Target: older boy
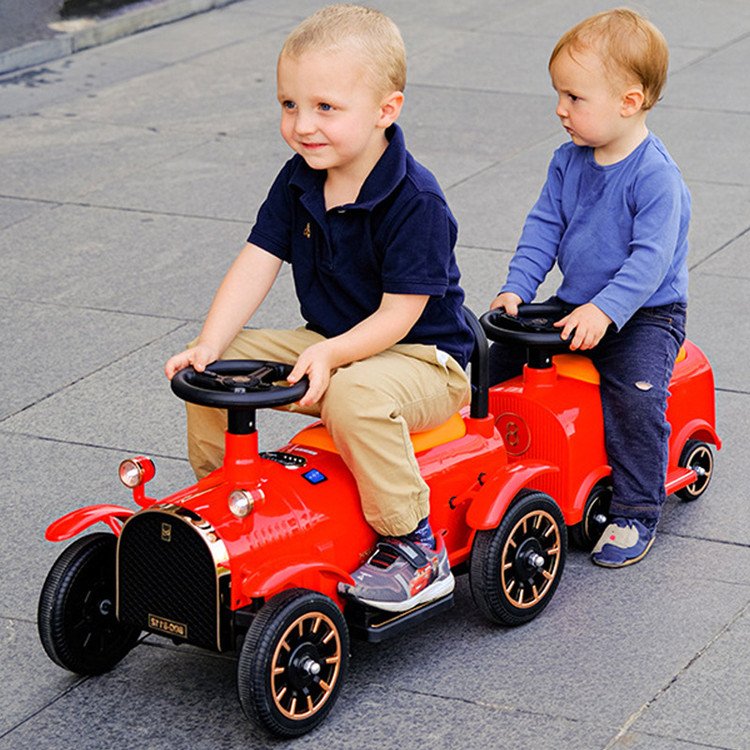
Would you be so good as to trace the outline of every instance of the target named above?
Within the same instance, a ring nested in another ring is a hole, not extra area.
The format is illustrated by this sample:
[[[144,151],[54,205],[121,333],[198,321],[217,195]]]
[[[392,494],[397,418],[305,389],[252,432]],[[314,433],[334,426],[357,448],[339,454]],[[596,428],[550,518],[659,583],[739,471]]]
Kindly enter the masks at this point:
[[[408,432],[436,427],[469,400],[469,386],[464,370],[473,342],[461,312],[463,298],[454,252],[456,226],[434,177],[411,158],[396,122],[402,106],[405,81],[405,51],[397,27],[382,13],[349,4],[322,8],[293,31],[282,48],[277,65],[277,86],[281,112],[281,135],[297,154],[282,168],[258,214],[247,243],[220,286],[197,341],[165,364],[167,377],[189,364],[200,370],[218,358],[255,358],[294,363],[289,382],[308,376],[310,388],[295,408],[320,416],[357,483],[366,520],[386,541],[354,575],[355,585],[344,587],[343,593],[373,606],[398,612],[449,594],[455,585],[442,539],[435,540],[429,525],[429,490],[419,472]],[[283,261],[290,262],[305,327],[292,331],[243,330],[271,287]],[[217,467],[223,458],[224,412],[188,405],[188,439],[190,462],[199,478]]]
[[[556,113],[572,140],[555,151],[542,193],[529,214],[505,284],[491,306],[515,314],[519,303],[532,300],[540,283],[557,260],[564,278],[555,296],[568,307],[569,313],[558,322],[563,339],[572,334],[571,349],[585,352],[599,369],[607,454],[613,477],[612,520],[591,554],[595,564],[615,568],[640,561],[651,547],[664,499],[669,427],[665,417],[667,390],[676,356],[684,338],[687,295],[687,239],[691,199],[677,167],[658,138],[646,126],[646,113],[658,100],[667,75],[668,51],[664,38],[653,25],[634,12],[621,9],[597,14],[574,27],[561,38],[550,57],[549,70],[558,99]],[[517,353],[495,344],[491,350],[491,378],[494,383],[518,373],[522,364]]]

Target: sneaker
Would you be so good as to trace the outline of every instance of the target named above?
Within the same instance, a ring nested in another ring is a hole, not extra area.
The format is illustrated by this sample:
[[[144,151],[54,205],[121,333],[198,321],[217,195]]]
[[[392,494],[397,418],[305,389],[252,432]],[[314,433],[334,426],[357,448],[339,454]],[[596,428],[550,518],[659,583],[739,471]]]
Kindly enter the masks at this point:
[[[655,538],[655,529],[649,529],[641,521],[634,519],[616,518],[606,528],[591,553],[592,560],[595,564],[606,567],[623,567],[640,561],[647,553],[651,547]]]
[[[423,544],[405,538],[388,537],[380,540],[368,561],[353,573],[354,585],[339,583],[339,592],[352,600],[375,608],[393,612],[403,612],[425,603],[444,597],[452,592],[455,584],[444,543],[441,538],[436,539],[437,549],[433,550]]]

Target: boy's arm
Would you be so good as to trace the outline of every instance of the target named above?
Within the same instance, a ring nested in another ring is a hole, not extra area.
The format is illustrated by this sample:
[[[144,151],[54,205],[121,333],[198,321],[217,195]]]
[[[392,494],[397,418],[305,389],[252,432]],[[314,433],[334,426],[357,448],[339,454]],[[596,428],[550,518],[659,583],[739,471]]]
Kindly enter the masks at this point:
[[[628,256],[603,289],[590,300],[608,315],[619,329],[646,303],[671,275],[670,283],[676,286],[680,283],[680,272],[686,278],[688,272],[683,260],[687,250],[685,214],[689,211],[690,197],[676,168],[655,169],[640,176],[634,189],[635,209],[632,220],[632,231]]]
[[[387,349],[404,338],[419,319],[429,299],[427,295],[385,294],[377,311],[343,334],[315,343],[302,353],[287,380],[293,384],[306,374],[311,382],[308,391],[299,403],[303,406],[314,405],[322,396],[328,387],[331,370],[354,361],[365,359]]]
[[[499,295],[493,302],[491,308],[503,307],[511,314],[517,313],[517,303],[532,301],[539,286],[556,262],[558,247],[566,225],[562,209],[562,196],[563,178],[568,152],[559,148],[555,153],[549,165],[546,179],[539,196],[526,218],[521,237],[509,265],[508,275]],[[506,302],[510,302],[511,308],[507,307]],[[513,306],[514,297],[517,302]]]
[[[177,371],[191,365],[199,371],[220,357],[241,329],[256,311],[272,286],[282,263],[281,259],[253,244],[247,243],[225,276],[214,298],[196,345],[170,358],[165,366],[165,374],[170,380]]]

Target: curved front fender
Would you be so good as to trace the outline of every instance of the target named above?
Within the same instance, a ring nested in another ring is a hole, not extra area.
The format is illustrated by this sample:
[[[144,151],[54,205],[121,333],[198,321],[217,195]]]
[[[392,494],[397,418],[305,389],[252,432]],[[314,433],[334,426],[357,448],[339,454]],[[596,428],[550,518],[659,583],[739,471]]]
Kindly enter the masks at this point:
[[[466,522],[472,529],[483,530],[495,528],[499,525],[506,510],[517,493],[532,479],[543,474],[560,471],[557,466],[538,461],[527,461],[505,465],[493,475],[484,485],[472,501],[466,515]]]
[[[48,526],[45,533],[45,537],[48,541],[57,542],[69,539],[77,535],[89,527],[98,522],[106,523],[118,537],[122,525],[135,511],[131,509],[115,505],[94,505],[75,510],[58,519]]]
[[[320,561],[297,561],[280,559],[269,563],[243,577],[241,588],[242,594],[248,598],[267,598],[287,588],[298,587],[316,590],[334,598],[337,582],[353,584],[353,580],[347,572],[337,566]]]

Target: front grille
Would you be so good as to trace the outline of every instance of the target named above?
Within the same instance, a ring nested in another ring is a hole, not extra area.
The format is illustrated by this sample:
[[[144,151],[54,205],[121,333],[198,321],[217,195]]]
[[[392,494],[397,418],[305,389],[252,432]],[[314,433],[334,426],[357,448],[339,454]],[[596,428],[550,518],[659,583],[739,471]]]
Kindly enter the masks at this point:
[[[117,567],[118,583],[118,616],[121,621],[184,642],[214,650],[222,650],[227,646],[228,617],[221,617],[221,590],[228,585],[228,573],[221,565],[221,554],[217,554],[217,545],[222,550],[223,546],[213,530],[197,516],[175,505],[143,510],[131,517],[123,527],[119,538]]]

